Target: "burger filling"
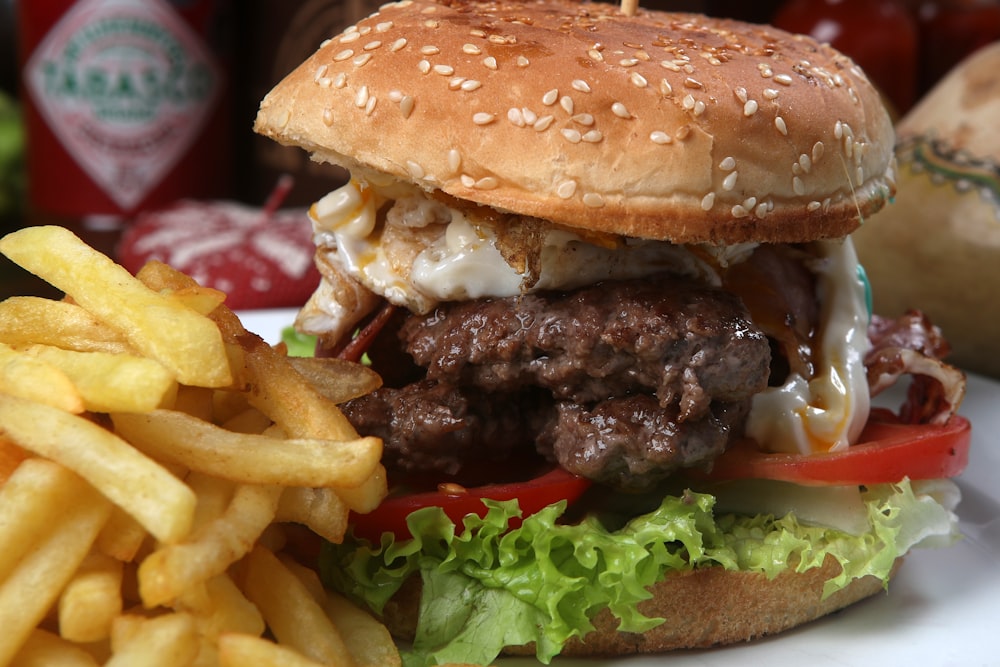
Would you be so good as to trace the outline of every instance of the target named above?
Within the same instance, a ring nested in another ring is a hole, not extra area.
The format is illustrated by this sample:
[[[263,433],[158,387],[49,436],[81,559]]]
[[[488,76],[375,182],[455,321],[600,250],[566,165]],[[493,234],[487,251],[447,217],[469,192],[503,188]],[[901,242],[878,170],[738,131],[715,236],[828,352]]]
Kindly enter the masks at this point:
[[[353,180],[316,204],[312,211],[323,284],[300,315],[297,325],[333,348],[385,301],[400,308],[372,344],[370,355],[387,386],[344,407],[359,431],[384,438],[387,466],[401,470],[460,476],[495,461],[541,456],[583,476],[626,490],[644,490],[683,467],[708,467],[735,437],[746,434],[771,451],[829,452],[850,445],[868,418],[869,393],[864,364],[869,314],[855,256],[849,241],[830,241],[799,245],[678,246],[664,241],[631,239],[571,230],[537,219],[503,214],[400,183]]]

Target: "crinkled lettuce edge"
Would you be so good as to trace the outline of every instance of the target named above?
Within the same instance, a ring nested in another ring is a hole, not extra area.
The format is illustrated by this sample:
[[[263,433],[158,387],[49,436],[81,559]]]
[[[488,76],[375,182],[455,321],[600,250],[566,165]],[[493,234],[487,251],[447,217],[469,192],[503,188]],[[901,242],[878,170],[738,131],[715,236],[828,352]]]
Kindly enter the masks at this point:
[[[689,491],[665,498],[657,509],[633,519],[619,529],[608,530],[594,517],[572,525],[559,523],[566,506],[560,502],[524,519],[520,527],[508,530],[510,519],[520,516],[517,501],[484,501],[488,509],[485,517],[467,516],[459,528],[438,508],[426,508],[409,515],[408,524],[414,538],[398,541],[386,533],[378,546],[361,540],[326,546],[319,562],[323,583],[380,613],[409,576],[419,575],[424,584],[416,636],[403,658],[407,667],[448,663],[491,664],[504,647],[535,642],[537,658],[547,665],[571,637],[582,637],[594,628],[590,621],[600,609],[609,608],[623,631],[644,632],[663,621],[640,614],[637,604],[651,596],[647,589],[670,573],[706,567],[758,572],[772,578],[790,567],[799,573],[820,566],[829,555],[841,564],[841,572],[825,583],[824,598],[848,585],[854,579],[871,575],[887,584],[896,559],[920,543],[955,539],[958,521],[951,510],[906,482],[870,487],[863,492],[870,528],[861,536],[799,522],[794,516],[713,514],[714,496]]]

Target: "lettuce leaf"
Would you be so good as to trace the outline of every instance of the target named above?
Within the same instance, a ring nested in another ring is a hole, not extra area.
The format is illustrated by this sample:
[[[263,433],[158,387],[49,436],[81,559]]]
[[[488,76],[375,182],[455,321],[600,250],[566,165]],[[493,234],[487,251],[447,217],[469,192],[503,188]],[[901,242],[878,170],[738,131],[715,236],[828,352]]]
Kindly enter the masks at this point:
[[[536,642],[536,657],[547,665],[569,638],[582,636],[592,629],[591,618],[606,606],[626,631],[643,632],[663,621],[640,614],[636,604],[651,596],[646,589],[672,572],[708,567],[759,572],[771,578],[790,567],[801,572],[821,565],[828,554],[842,564],[842,572],[824,585],[826,597],[858,577],[873,575],[887,583],[895,559],[923,541],[956,536],[956,519],[949,509],[906,482],[872,487],[863,493],[871,528],[860,536],[802,523],[793,516],[713,514],[714,496],[689,491],[665,498],[657,509],[633,519],[620,528],[608,529],[594,516],[572,525],[558,523],[566,508],[559,502],[525,519],[520,528],[508,530],[508,522],[520,513],[516,501],[483,501],[489,509],[483,519],[469,514],[458,528],[437,507],[414,512],[407,520],[414,538],[397,542],[387,533],[378,546],[362,540],[326,546],[319,568],[326,584],[379,612],[408,577],[419,574],[424,585],[416,637],[404,657],[406,667],[449,663],[490,664],[506,646]]]

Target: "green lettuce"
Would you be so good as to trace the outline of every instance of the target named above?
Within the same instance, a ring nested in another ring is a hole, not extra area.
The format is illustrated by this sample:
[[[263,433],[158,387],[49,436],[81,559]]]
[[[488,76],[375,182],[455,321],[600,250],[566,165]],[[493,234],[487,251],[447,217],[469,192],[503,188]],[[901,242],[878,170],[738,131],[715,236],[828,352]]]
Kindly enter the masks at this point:
[[[761,572],[771,579],[790,567],[800,572],[819,566],[830,555],[842,564],[842,572],[825,583],[825,597],[857,578],[872,574],[887,583],[894,561],[922,540],[955,534],[955,516],[929,495],[915,492],[909,481],[873,487],[863,493],[871,527],[862,535],[852,535],[833,529],[802,524],[793,516],[713,514],[714,496],[689,491],[665,498],[658,508],[611,529],[592,516],[576,524],[559,523],[566,507],[560,502],[526,518],[519,528],[508,530],[509,521],[520,514],[516,501],[484,501],[488,509],[483,519],[469,514],[459,529],[437,508],[426,508],[409,515],[408,524],[415,538],[397,541],[386,533],[378,546],[362,540],[326,547],[319,568],[326,584],[379,612],[410,575],[421,576],[423,591],[416,637],[403,659],[407,667],[448,663],[490,664],[506,646],[536,642],[536,657],[547,665],[571,637],[581,637],[592,629],[591,620],[600,609],[609,608],[623,631],[642,632],[662,622],[639,613],[636,604],[650,597],[647,588],[672,572],[708,567]]]

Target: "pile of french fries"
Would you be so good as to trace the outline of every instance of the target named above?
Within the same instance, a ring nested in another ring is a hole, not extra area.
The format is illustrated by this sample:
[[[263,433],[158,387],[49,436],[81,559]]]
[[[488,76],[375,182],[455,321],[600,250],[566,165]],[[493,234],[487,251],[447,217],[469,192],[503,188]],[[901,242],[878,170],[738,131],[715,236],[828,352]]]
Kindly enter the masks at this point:
[[[377,376],[361,366],[322,359],[293,359],[245,329],[219,293],[160,263],[150,263],[135,277],[61,227],[30,227],[0,238],[0,252],[65,293],[63,300],[13,296],[0,306],[0,665],[242,666],[246,665],[392,667],[401,661],[387,630],[372,617],[324,588],[301,554],[301,530],[335,542],[344,538],[349,510],[370,511],[387,493],[379,440],[359,437],[336,404],[379,386]]]

